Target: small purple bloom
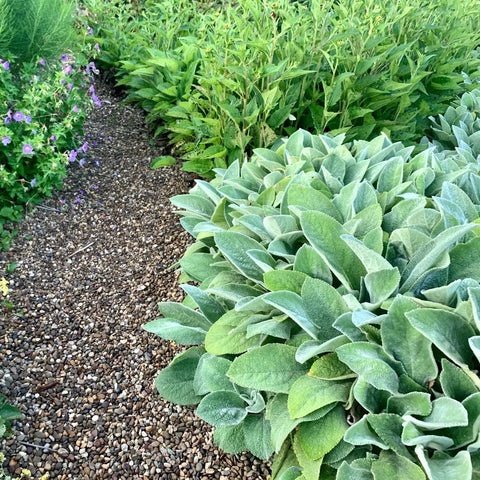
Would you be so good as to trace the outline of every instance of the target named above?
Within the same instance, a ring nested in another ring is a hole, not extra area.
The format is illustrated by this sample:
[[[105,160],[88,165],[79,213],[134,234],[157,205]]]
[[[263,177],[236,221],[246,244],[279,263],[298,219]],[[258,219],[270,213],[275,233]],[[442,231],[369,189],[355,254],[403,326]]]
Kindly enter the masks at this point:
[[[69,90],[72,90],[73,88],[73,83],[69,83],[67,86],[68,91]]]
[[[26,125],[27,124],[31,124],[32,118],[30,115],[26,115],[25,118]]]
[[[75,197],[74,203],[81,203],[81,199],[77,197],[76,199]]]
[[[72,72],[73,70],[72,66],[70,65],[68,65],[63,68],[63,72],[64,74],[68,74]]]
[[[30,181],[30,185],[32,188],[36,185],[37,181],[36,178],[33,178],[31,182]]]
[[[11,137],[9,136],[3,136],[1,141],[4,146],[5,146],[11,143]]]
[[[85,163],[85,158],[81,158],[79,161],[80,166],[83,167]]]
[[[9,61],[5,61],[7,62],[3,63],[3,66],[6,71],[8,71],[10,69],[10,65]]]
[[[91,73],[90,66],[91,65],[87,64],[86,69],[87,74],[90,75]]]
[[[74,105],[72,110],[74,111],[72,112],[78,113],[79,111],[79,110],[77,105]]]
[[[56,135],[52,135],[50,138],[51,141],[56,141],[57,139]]]
[[[85,153],[86,153],[88,149],[88,142],[86,142],[82,145],[81,150]]]
[[[33,129],[35,130],[32,130],[32,133],[36,135],[37,134],[37,130]]]
[[[98,189],[98,186],[97,185],[93,185],[93,189]]]
[[[101,107],[101,101],[99,99],[96,95],[97,94],[92,94],[92,99],[97,106],[100,107]]]
[[[73,163],[74,162],[75,162],[77,156],[77,152],[75,150],[71,150],[69,156],[69,161]]]
[[[93,29],[94,28],[90,27],[87,32],[87,34],[92,35],[93,35]]]
[[[93,94],[95,94],[95,88],[93,84],[91,86],[90,84],[89,91]]]
[[[97,167],[100,166],[99,160],[97,159],[95,159],[94,162]],[[98,188],[97,186],[96,188]]]
[[[25,118],[24,114],[20,111],[16,111],[13,115],[13,120],[19,122],[25,119]]]
[[[94,47],[97,51],[100,51],[100,48],[98,43],[96,43]]]
[[[66,200],[65,199],[61,199],[60,202],[62,205],[66,203]]]
[[[64,54],[61,56],[61,59],[64,63],[67,59],[67,56],[68,55]]]
[[[43,66],[45,66],[46,62],[44,58],[43,57],[40,61],[40,64]]]
[[[24,144],[22,148],[23,154],[30,155],[30,154],[34,154],[32,145],[28,144]]]

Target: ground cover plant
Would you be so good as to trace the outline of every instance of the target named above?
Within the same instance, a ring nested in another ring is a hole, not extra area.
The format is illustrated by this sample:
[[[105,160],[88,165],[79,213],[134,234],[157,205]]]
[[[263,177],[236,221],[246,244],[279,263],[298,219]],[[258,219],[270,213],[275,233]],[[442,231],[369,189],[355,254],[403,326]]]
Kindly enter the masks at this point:
[[[263,459],[274,454],[272,480],[363,479],[479,479],[480,387],[480,270],[476,259],[480,250],[479,135],[480,89],[466,94],[442,116],[430,119],[434,136],[423,142],[426,147],[420,154],[382,134],[370,141],[345,142],[345,136],[313,135],[302,129],[268,149],[258,148],[250,159],[218,170],[210,183],[200,180],[189,193],[171,198],[182,216],[181,224],[196,240],[179,262],[186,295],[184,303],[163,302],[159,306],[162,317],[146,325],[146,330],[190,348],[179,354],[155,381],[161,396],[178,404],[197,405],[197,415],[215,427],[214,438],[221,448],[232,454],[246,450]]]
[[[98,22],[95,31],[96,39],[102,46],[101,60],[106,68],[113,67],[118,83],[127,89],[128,100],[136,102],[149,112],[149,119],[157,129],[157,134],[166,133],[181,154],[184,168],[210,177],[213,166],[223,168],[254,148],[270,146],[279,136],[292,133],[299,128],[336,134],[345,132],[348,140],[355,138],[367,140],[384,131],[395,141],[413,142],[423,136],[428,116],[443,113],[454,96],[472,87],[463,83],[466,75],[478,76],[479,1],[470,2],[467,16],[458,2],[443,0],[434,4],[420,0],[414,2],[350,0],[340,2],[311,0],[306,2],[246,0],[237,3],[223,2],[136,2],[131,4],[85,0],[85,8]],[[157,165],[174,162],[170,157],[158,160]]]

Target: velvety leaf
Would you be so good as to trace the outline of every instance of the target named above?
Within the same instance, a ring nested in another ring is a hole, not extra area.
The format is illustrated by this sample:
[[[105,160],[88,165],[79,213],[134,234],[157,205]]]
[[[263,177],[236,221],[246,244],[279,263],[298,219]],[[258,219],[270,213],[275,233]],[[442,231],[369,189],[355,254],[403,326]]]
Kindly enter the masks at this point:
[[[415,328],[427,338],[439,349],[452,360],[460,366],[471,363],[472,358],[472,353],[469,347],[468,338],[474,335],[474,329],[463,318],[453,313],[443,310],[426,308],[409,311],[405,314],[412,325]]]
[[[416,310],[418,306],[415,302],[407,297],[397,296],[389,308],[387,317],[384,320],[381,327],[382,343],[385,351],[397,360],[401,362],[409,376],[421,385],[427,385],[428,382],[436,378],[438,373],[437,365],[432,352],[431,341],[414,328],[406,317],[406,313]]]
[[[313,188],[302,185],[292,185],[288,191],[288,201],[289,205],[302,207],[306,210],[318,210],[330,216],[339,222],[343,221],[341,214],[329,198],[321,192]]]
[[[388,268],[390,269],[381,270],[369,273],[364,277],[364,282],[370,299],[370,303],[374,305],[378,305],[394,295],[398,290],[400,282],[400,274],[397,268]]]
[[[439,378],[442,389],[445,395],[461,402],[471,395],[479,391],[473,382],[464,371],[443,357],[441,361],[442,366],[442,370]]]
[[[382,270],[393,270],[392,265],[381,255],[368,248],[359,240],[351,235],[341,235],[342,240],[348,245],[360,260],[364,266],[367,273],[376,272]]]
[[[304,451],[300,441],[298,435],[295,435],[293,443],[293,449],[302,470],[302,480],[318,480],[322,463],[322,458],[315,460],[310,459]]]
[[[171,203],[177,207],[188,211],[196,214],[209,220],[214,211],[214,204],[208,199],[200,195],[191,193],[187,194],[177,195],[171,198],[170,199]]]
[[[245,387],[279,393],[288,393],[294,382],[308,371],[308,366],[300,364],[295,360],[295,347],[288,346],[283,344],[269,344],[252,349],[235,359],[229,369],[228,374],[229,378],[235,383]]]
[[[171,402],[181,405],[194,405],[199,403],[203,396],[197,395],[193,387],[193,382],[195,374],[200,358],[206,351],[200,347],[193,347],[185,352],[175,357],[171,364],[160,372],[155,381],[155,386],[162,397]]]
[[[267,288],[271,291],[287,290],[299,294],[301,293],[302,286],[307,276],[306,274],[299,271],[285,270],[272,270],[264,274],[264,281]]]
[[[344,440],[356,446],[365,445],[374,445],[380,448],[385,450],[389,448],[387,444],[381,439],[371,427],[367,419],[367,416],[365,416],[361,419],[348,428],[344,436]]]
[[[191,297],[198,306],[200,310],[207,319],[212,323],[219,319],[225,312],[224,308],[220,304],[215,298],[209,295],[203,290],[199,288],[192,285],[181,285],[182,289]]]
[[[385,410],[387,405],[387,402],[391,395],[390,393],[384,390],[378,390],[370,384],[358,378],[353,387],[353,395],[356,401],[366,410],[371,413],[379,413]]]
[[[337,472],[336,480],[374,480],[373,474],[371,473],[371,469],[361,468],[350,465],[344,461],[340,467]]]
[[[212,255],[207,253],[193,253],[184,256],[179,262],[182,269],[185,272],[194,280],[201,283],[207,279],[213,277],[221,272],[230,269],[227,267],[214,265],[215,262]]]
[[[333,381],[323,380],[305,375],[297,379],[290,389],[288,400],[288,409],[292,419],[300,418],[314,411],[332,403],[340,402],[344,402],[348,399],[352,383],[344,380],[340,381]]]
[[[271,468],[271,480],[280,480],[285,472],[286,478],[296,478],[295,476],[291,477],[289,476],[289,472],[294,472],[299,476],[301,472],[295,453],[293,451],[290,440],[288,438],[283,444],[280,451],[273,457]]]
[[[246,406],[246,402],[241,398],[239,394],[233,391],[225,391],[221,390],[210,393],[203,398],[198,406],[196,413],[201,419],[214,426],[223,426],[238,425],[247,415]]]
[[[411,392],[406,394],[391,396],[387,401],[387,409],[388,413],[395,413],[400,416],[407,415],[427,416],[431,413],[432,407],[429,394],[420,392]]]
[[[430,480],[449,480],[453,479],[464,480],[470,480],[472,477],[472,465],[469,453],[466,451],[461,451],[452,457],[446,454],[438,453],[429,458],[423,448],[417,447],[416,452],[419,459]]]
[[[239,424],[231,426],[216,427],[214,433],[214,441],[224,452],[231,454],[237,454],[247,450],[247,445],[244,436],[244,427],[243,422]]]
[[[298,434],[302,448],[308,458],[312,460],[317,460],[321,458],[335,447],[341,440],[348,427],[345,416],[345,412],[342,406],[337,406],[326,415],[320,419],[315,421],[302,423],[298,426]]]
[[[274,319],[267,320],[252,324],[247,327],[247,338],[257,335],[267,335],[288,340],[291,335],[292,326],[292,322],[288,321],[278,321]]]
[[[450,257],[451,261],[448,273],[449,283],[457,279],[470,278],[480,281],[480,265],[476,262],[472,262],[472,258],[477,258],[480,254],[480,237],[476,237],[469,241],[469,242],[457,245],[450,251]]]
[[[408,459],[404,457],[388,451],[384,451],[380,453],[379,459],[372,464],[372,471],[374,480],[425,480],[426,478],[424,473],[420,467]]]
[[[393,394],[398,393],[399,382],[397,373],[391,366],[394,362],[379,345],[363,342],[357,342],[342,346],[337,349],[337,354],[340,360],[344,363],[362,379],[376,388],[381,390],[385,390]]]
[[[459,402],[447,397],[440,397],[432,402],[432,411],[428,416],[420,419],[406,414],[403,418],[409,421],[419,428],[427,430],[434,430],[453,427],[466,426],[468,423],[468,413],[464,406]]]
[[[143,326],[143,329],[148,332],[153,333],[165,339],[174,341],[180,345],[196,345],[204,343],[207,330],[198,326],[184,325],[175,319],[167,318],[161,318],[150,322]]]
[[[248,250],[258,250],[265,251],[264,247],[259,243],[253,239],[243,234],[232,231],[226,231],[224,232],[217,232],[214,236],[216,245],[224,256],[246,277],[251,280],[258,282],[263,282],[263,272],[247,253]]]
[[[473,336],[468,339],[468,342],[471,350],[477,359],[477,361],[480,361],[480,336]]]
[[[320,212],[312,211],[306,211],[301,213],[300,219],[303,232],[312,246],[329,266],[332,271],[349,290],[358,290],[360,285],[360,278],[365,275],[365,270],[359,259],[353,252],[344,242],[340,240],[340,236],[346,233],[342,225],[332,218],[327,215]]]
[[[262,459],[267,459],[273,454],[273,447],[271,441],[271,430],[270,423],[266,421],[263,414],[258,414],[254,415],[250,414],[244,419],[244,433],[247,449],[255,456]]]
[[[238,312],[230,310],[211,326],[205,338],[205,347],[208,352],[216,355],[235,354],[243,353],[250,348],[259,344],[261,340],[260,334],[247,339],[246,332],[248,322],[251,318],[251,312]]]
[[[342,380],[356,377],[356,374],[351,371],[344,363],[339,360],[337,354],[333,352],[322,356],[314,362],[308,374],[310,376],[325,380]]]
[[[341,335],[325,342],[316,341],[316,340],[307,341],[301,344],[298,348],[296,354],[296,360],[300,363],[304,363],[315,356],[328,352],[334,352],[336,348],[347,343],[350,343],[350,340],[345,336]]]
[[[332,275],[330,269],[323,259],[310,245],[304,244],[296,253],[294,264],[294,271],[302,272],[311,277],[323,280],[330,284],[332,283]]]
[[[415,425],[409,421],[405,421],[402,436],[402,442],[408,446],[421,446],[435,449],[436,450],[445,450],[451,447],[454,443],[452,439],[444,435],[434,434],[430,434],[419,429]]]
[[[231,364],[231,361],[225,358],[213,355],[209,353],[205,353],[200,359],[195,373],[193,385],[195,392],[199,395],[204,395],[211,392],[219,390],[234,390],[234,387],[226,375],[227,371]]]

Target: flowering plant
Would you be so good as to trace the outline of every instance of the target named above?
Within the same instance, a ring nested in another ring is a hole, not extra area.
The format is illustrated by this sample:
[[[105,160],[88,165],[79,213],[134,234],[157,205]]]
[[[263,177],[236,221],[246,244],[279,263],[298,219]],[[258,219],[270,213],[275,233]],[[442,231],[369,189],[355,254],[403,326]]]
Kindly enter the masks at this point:
[[[92,81],[93,77],[98,71],[93,63],[79,62],[71,55],[64,54],[57,62],[48,62],[44,59],[40,59],[36,62],[26,63],[15,69],[13,60],[0,59],[0,236],[0,244],[6,245],[9,234],[2,229],[6,222],[19,220],[24,210],[46,196],[50,195],[54,187],[60,187],[71,156],[70,152],[76,145],[88,110],[94,102],[100,106],[100,101],[96,95]]]

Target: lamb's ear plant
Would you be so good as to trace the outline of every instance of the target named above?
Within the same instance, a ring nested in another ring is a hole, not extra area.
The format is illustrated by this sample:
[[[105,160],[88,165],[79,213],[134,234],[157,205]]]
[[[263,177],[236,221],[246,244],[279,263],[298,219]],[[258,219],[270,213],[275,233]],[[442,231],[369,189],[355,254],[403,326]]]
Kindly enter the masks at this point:
[[[381,135],[372,140],[344,143],[344,136],[313,135],[300,130],[270,149],[256,149],[251,159],[218,170],[210,184],[200,179],[190,193],[171,198],[182,217],[181,224],[196,240],[179,262],[186,297],[183,303],[160,303],[162,317],[144,326],[148,331],[189,347],[158,375],[156,386],[163,398],[180,404],[197,405],[197,415],[215,427],[214,439],[228,453],[248,450],[264,460],[273,454],[272,479],[451,480],[478,479],[480,462],[480,265],[476,260],[480,252],[478,181],[480,165],[473,153],[467,158],[464,146],[451,151],[451,136],[441,151],[432,144],[419,153]],[[452,130],[464,130],[469,139],[476,136],[476,122],[459,122]],[[461,100],[469,103],[462,118],[466,118],[480,99],[480,90]],[[445,123],[435,118],[433,128]]]

